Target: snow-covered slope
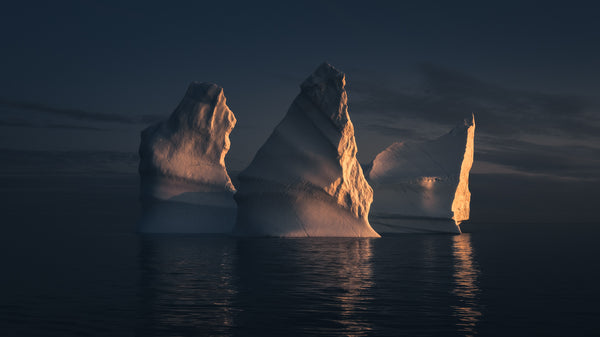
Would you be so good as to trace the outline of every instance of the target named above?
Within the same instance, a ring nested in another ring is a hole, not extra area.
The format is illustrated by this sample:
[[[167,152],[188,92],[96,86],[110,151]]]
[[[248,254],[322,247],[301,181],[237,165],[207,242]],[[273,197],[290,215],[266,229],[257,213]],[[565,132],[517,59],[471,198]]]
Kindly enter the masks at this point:
[[[388,232],[441,232],[460,233],[460,222],[469,219],[470,205],[470,192],[468,186],[469,173],[473,163],[475,122],[473,117],[472,121],[466,121],[445,135],[434,140],[420,143],[395,143],[376,156],[372,163],[368,165],[367,176],[375,194],[370,220],[375,230],[381,233]]]
[[[344,74],[325,62],[301,85],[301,92],[293,102],[287,114],[257,153],[250,165],[239,176],[239,184],[235,199],[238,205],[235,233],[239,235],[272,236],[342,236],[375,237],[379,236],[370,226],[368,216],[373,193],[356,158],[357,151],[353,125],[348,114]]]
[[[140,225],[141,232],[160,232],[229,233],[232,229],[235,218],[235,203],[232,197],[235,190],[227,173],[224,160],[230,146],[229,135],[235,126],[236,118],[226,104],[226,100],[221,87],[215,84],[193,82],[189,87],[184,97],[169,119],[151,126],[144,130],[141,135],[139,172],[141,176],[141,197],[143,205],[143,213]]]

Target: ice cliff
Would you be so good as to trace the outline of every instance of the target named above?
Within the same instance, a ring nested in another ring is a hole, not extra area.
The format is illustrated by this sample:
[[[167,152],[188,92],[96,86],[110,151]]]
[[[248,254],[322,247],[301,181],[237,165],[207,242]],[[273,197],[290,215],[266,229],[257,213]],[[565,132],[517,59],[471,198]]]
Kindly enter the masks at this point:
[[[193,82],[189,87],[184,97],[168,120],[153,125],[142,131],[139,152],[140,159],[139,170],[141,178],[141,196],[143,212],[139,231],[146,232],[209,233],[231,233],[235,219],[235,203],[232,197],[235,189],[227,172],[224,160],[230,146],[229,136],[236,123],[236,118],[228,107],[221,87],[215,84]]]
[[[472,120],[464,122],[445,135],[434,140],[420,143],[394,143],[376,156],[366,169],[369,182],[373,187],[375,195],[370,218],[373,228],[380,233],[391,232],[401,233],[412,232],[439,232],[460,233],[460,223],[469,219],[470,206],[469,173],[473,163],[475,122],[473,116]]]
[[[238,211],[234,233],[238,235],[295,237],[318,236],[375,237],[379,236],[370,226],[368,218],[373,192],[365,178],[361,167],[356,158],[357,148],[354,135],[354,128],[348,113],[345,75],[325,62],[307,79],[301,84],[301,91],[292,104],[286,115],[257,153],[251,163],[239,176],[239,184],[235,199],[238,205]]]

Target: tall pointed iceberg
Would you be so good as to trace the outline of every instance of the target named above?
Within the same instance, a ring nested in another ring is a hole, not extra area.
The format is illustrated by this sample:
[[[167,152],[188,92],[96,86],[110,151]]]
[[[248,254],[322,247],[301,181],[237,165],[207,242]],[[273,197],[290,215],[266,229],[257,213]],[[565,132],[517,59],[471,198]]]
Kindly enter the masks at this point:
[[[236,118],[228,107],[221,87],[215,84],[192,82],[184,97],[169,119],[151,126],[142,131],[139,152],[140,159],[139,170],[141,178],[141,196],[143,212],[139,231],[146,232],[207,233],[228,233],[232,230],[235,218],[235,204],[233,197],[235,189],[227,172],[224,160],[230,146],[229,136],[236,123]]]
[[[374,190],[375,194],[370,220],[375,230],[380,233],[437,232],[460,233],[460,223],[469,219],[470,207],[469,174],[474,160],[474,141],[475,123],[473,115],[472,120],[460,124],[447,134],[434,140],[420,143],[394,143],[378,155],[367,167],[367,177]]]
[[[260,149],[251,163],[239,176],[239,184],[235,199],[238,205],[238,213],[234,232],[238,235],[295,237],[318,236],[375,237],[379,236],[370,226],[368,218],[373,192],[365,178],[361,167],[356,158],[357,148],[354,135],[354,128],[348,114],[345,74],[325,62],[307,79],[301,84],[301,91],[292,104],[286,115]]]

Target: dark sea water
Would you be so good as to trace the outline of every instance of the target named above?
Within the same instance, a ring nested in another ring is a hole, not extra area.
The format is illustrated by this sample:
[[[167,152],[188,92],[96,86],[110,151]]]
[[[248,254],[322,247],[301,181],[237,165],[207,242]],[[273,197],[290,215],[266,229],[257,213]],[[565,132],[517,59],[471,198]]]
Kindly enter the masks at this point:
[[[600,336],[600,227],[593,224],[531,224],[473,223],[465,226],[463,235],[399,235],[373,239],[333,238],[288,239],[211,236],[141,235],[135,233],[135,222],[139,214],[136,179],[126,175],[106,177],[64,176],[5,176],[0,179],[2,214],[0,245],[0,336],[451,336]]]

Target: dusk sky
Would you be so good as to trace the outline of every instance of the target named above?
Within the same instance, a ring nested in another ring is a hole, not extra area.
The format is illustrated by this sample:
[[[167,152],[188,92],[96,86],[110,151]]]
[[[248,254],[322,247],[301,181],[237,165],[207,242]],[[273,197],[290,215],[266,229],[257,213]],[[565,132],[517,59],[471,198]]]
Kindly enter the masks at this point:
[[[226,161],[233,172],[243,169],[285,114],[303,80],[324,60],[346,73],[350,115],[355,126],[360,161],[365,165],[380,151],[395,141],[419,141],[443,135],[473,113],[477,122],[475,162],[472,172],[473,219],[517,221],[598,221],[595,208],[600,202],[597,191],[600,187],[600,7],[578,2],[418,2],[359,2],[336,1],[260,2],[128,2],[86,1],[38,2],[22,1],[2,5],[0,12],[0,158],[5,174],[33,168],[41,171],[80,166],[84,170],[94,166],[134,173],[141,129],[170,115],[192,81],[213,82],[223,86],[229,106],[239,120],[231,136],[232,146]]]

